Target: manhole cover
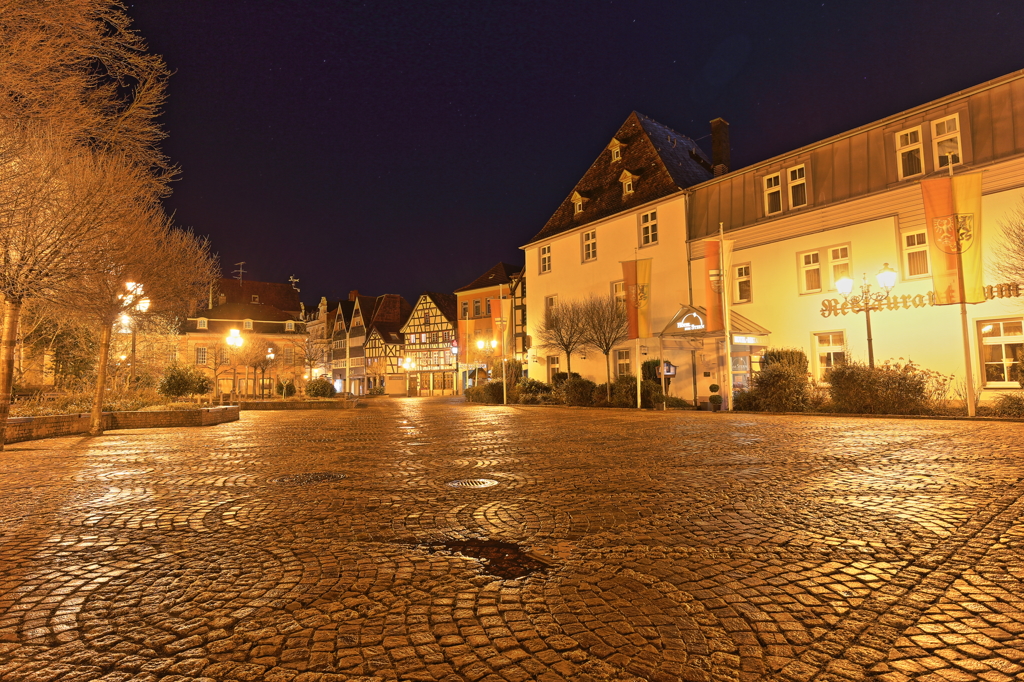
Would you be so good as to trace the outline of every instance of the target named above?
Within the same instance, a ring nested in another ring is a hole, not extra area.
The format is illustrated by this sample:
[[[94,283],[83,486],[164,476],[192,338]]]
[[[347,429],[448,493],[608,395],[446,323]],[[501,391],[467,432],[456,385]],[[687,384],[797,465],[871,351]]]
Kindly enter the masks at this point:
[[[498,485],[498,481],[487,479],[462,479],[449,482],[447,485],[451,487],[462,488],[486,488]]]
[[[342,473],[334,472],[309,472],[280,477],[273,480],[274,483],[289,485],[307,485],[324,482],[337,481],[344,479],[346,475]]]

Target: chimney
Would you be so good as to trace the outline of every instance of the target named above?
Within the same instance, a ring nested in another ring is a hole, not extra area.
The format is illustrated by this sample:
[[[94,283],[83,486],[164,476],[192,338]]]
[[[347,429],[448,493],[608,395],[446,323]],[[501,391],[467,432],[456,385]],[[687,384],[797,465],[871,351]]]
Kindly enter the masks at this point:
[[[712,141],[712,158],[713,176],[718,176],[728,173],[730,169],[730,159],[729,126],[728,122],[721,118],[717,118],[710,121]]]
[[[351,301],[355,301],[359,294],[358,290],[351,290],[349,294],[348,300]]]

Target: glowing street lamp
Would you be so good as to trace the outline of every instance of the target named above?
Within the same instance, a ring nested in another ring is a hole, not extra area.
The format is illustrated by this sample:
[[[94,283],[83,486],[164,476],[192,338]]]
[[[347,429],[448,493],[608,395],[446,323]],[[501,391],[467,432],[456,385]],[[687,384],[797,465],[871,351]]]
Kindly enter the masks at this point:
[[[144,296],[143,285],[135,282],[125,282],[126,293],[117,295],[119,299],[123,301],[125,309],[137,311],[143,313],[149,309],[150,300]],[[129,386],[134,385],[136,374],[136,325],[130,314],[124,313],[120,319],[123,332],[131,331],[131,353]]]
[[[887,299],[890,293],[895,286],[897,277],[897,272],[889,267],[889,263],[885,263],[883,267],[876,275],[877,282],[882,291],[872,292],[865,272],[863,276],[859,294],[853,295],[854,281],[847,276],[835,282],[837,290],[850,305],[854,313],[864,310],[866,322],[868,349],[869,367],[874,368],[873,342],[870,315],[872,309],[880,310],[882,302]]]
[[[238,329],[230,329],[225,341],[229,347],[229,351],[233,355],[243,345],[244,340]],[[237,360],[233,357],[233,380],[232,393],[237,393]]]

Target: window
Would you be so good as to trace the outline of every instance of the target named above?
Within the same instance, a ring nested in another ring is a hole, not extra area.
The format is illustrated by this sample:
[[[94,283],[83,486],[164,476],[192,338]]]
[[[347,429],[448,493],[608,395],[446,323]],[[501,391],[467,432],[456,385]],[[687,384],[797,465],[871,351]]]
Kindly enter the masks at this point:
[[[253,328],[253,321],[250,319],[248,319],[243,321],[243,329],[248,330],[252,330]]]
[[[295,331],[295,323],[292,321],[287,321],[285,325],[285,330],[288,331]]]
[[[745,303],[751,301],[751,268],[749,264],[734,267],[734,303]]]
[[[481,302],[479,299],[475,299],[473,302],[474,317],[481,317]]]
[[[921,128],[917,127],[896,134],[896,146],[898,161],[898,171],[900,180],[902,179],[923,173],[922,158]]]
[[[425,311],[422,315],[422,320],[423,324],[429,326],[431,323],[431,315],[429,311]]]
[[[769,215],[780,212],[782,210],[780,178],[779,174],[764,177],[764,197],[765,215]]]
[[[540,247],[540,274],[551,272],[551,245]]]
[[[996,387],[1017,388],[1022,359],[1024,355],[1024,322],[1019,318],[1010,320],[980,322],[981,348],[985,387]]]
[[[951,155],[953,165],[961,164],[960,134],[958,122],[958,114],[953,116],[933,122],[933,145],[935,156],[936,168],[948,168]]]
[[[848,246],[834,247],[829,250],[831,273],[832,275],[831,284],[833,288],[839,279],[851,277],[849,250]]]
[[[597,259],[596,230],[591,230],[582,234],[583,246],[583,261],[591,261]]]
[[[553,295],[545,298],[545,311],[548,311],[553,308],[557,305],[557,295]]]
[[[611,149],[611,157],[612,161],[616,161],[621,160],[621,150],[618,146]]]
[[[652,211],[640,215],[641,246],[646,246],[658,243],[657,211]]]
[[[621,349],[615,351],[616,365],[616,377],[631,374],[630,349]]]
[[[634,189],[633,188],[633,180],[628,180],[623,183],[623,194],[626,195],[633,193]]]
[[[195,347],[195,365],[206,365],[207,361],[207,347]]]
[[[547,356],[548,379],[548,383],[554,384],[554,375],[560,371],[560,356]]]
[[[801,285],[802,289],[801,293],[812,293],[821,291],[820,261],[819,253],[816,251],[799,255],[801,267]]]
[[[488,297],[488,299],[485,299],[485,314],[489,316],[491,315],[491,301]]]
[[[259,303],[259,296],[254,294],[255,295],[251,295],[251,302],[254,303]]]
[[[197,329],[208,329],[208,320],[205,318],[199,318],[197,321]]]
[[[290,347],[286,347],[283,352],[283,359],[285,365],[291,365],[295,364],[294,359],[294,348]]]
[[[583,209],[583,204],[582,200],[578,200],[573,202],[574,208],[574,214],[578,214],[582,213]]]
[[[907,277],[915,277],[929,274],[929,263],[926,230],[917,232],[907,233],[902,234],[902,241],[904,261],[904,269]]]
[[[461,304],[461,319],[469,319],[469,302],[464,300]]]
[[[818,379],[823,378],[826,370],[845,361],[845,333],[841,331],[834,332],[821,332],[815,334],[818,364]]]
[[[624,281],[617,281],[612,283],[612,294],[615,300],[620,304],[625,305],[626,299],[626,295]]]
[[[788,169],[788,173],[790,204],[791,209],[803,206],[807,204],[807,194],[806,187],[805,166],[801,165],[793,168]]]

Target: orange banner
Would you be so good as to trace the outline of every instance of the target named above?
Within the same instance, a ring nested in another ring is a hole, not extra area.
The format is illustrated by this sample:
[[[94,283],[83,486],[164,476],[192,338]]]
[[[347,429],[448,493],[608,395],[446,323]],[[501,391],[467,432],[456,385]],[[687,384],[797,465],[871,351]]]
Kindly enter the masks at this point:
[[[967,303],[979,303],[984,301],[983,266],[981,250],[981,173],[971,173],[958,176],[934,178],[921,181],[925,218],[928,234],[930,261],[936,305]]]
[[[720,288],[724,280],[721,270],[721,242],[717,239],[707,239],[705,243],[705,258],[704,289],[706,316],[706,332],[724,331],[724,319],[722,305],[722,298],[720,290],[715,292],[715,288]]]
[[[651,259],[640,259],[642,260],[622,261],[624,284],[628,322],[628,339],[647,338],[652,337],[650,300],[651,286]]]
[[[638,322],[636,306],[632,302],[632,298],[636,290],[637,281],[636,262],[635,260],[621,262],[623,270],[624,285],[624,289],[626,296],[626,306],[628,322],[628,339],[632,340],[638,338]]]

